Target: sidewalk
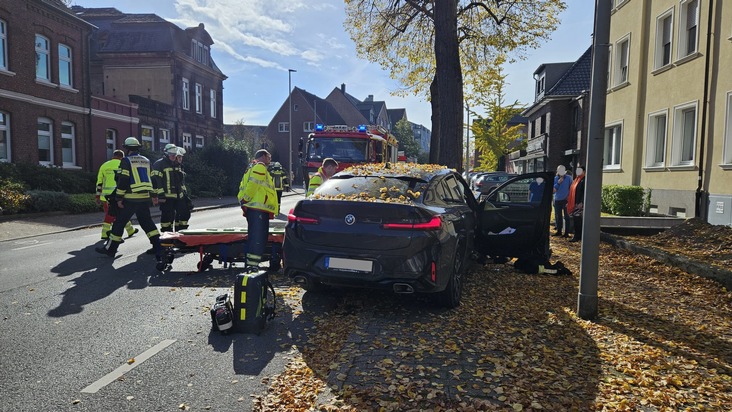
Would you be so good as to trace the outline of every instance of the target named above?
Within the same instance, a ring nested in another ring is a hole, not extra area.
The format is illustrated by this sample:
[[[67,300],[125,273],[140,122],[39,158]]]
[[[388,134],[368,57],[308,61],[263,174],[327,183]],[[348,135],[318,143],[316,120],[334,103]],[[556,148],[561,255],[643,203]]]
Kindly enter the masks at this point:
[[[100,226],[104,217],[104,212],[99,212],[80,214],[70,214],[63,212],[11,215],[0,217],[0,242],[21,239],[50,234]],[[238,202],[235,196],[229,196],[218,198],[198,198],[193,200],[195,212],[208,209],[237,206]],[[157,221],[160,215],[159,207],[151,207],[151,215]],[[290,192],[285,192],[282,196],[289,196],[295,194],[303,194],[299,187]],[[137,222],[133,218],[133,223]]]

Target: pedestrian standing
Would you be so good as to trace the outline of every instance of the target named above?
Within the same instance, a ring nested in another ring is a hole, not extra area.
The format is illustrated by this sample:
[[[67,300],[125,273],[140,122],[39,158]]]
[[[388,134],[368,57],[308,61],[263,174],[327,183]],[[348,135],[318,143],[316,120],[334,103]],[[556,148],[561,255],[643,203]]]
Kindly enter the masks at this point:
[[[584,205],[583,206],[585,189],[585,175],[582,167],[577,167],[575,170],[575,177],[570,187],[570,191],[568,197],[567,209],[573,220],[574,226],[574,235],[570,242],[577,242],[581,240],[582,236],[582,229]]]
[[[101,239],[105,241],[109,239],[109,234],[116,216],[116,202],[113,198],[116,187],[116,175],[119,169],[120,161],[125,156],[122,150],[117,149],[113,153],[113,158],[102,164],[98,172],[96,184],[96,194],[95,198],[98,205],[101,204],[105,213],[102,228]],[[129,221],[125,227],[128,239],[134,235],[140,230],[133,227]],[[110,209],[110,201],[114,202]]]
[[[246,217],[248,229],[247,251],[246,258],[247,271],[257,271],[263,257],[269,233],[269,220],[273,219],[279,208],[278,202],[273,180],[267,169],[271,161],[271,155],[266,149],[260,149],[255,154],[254,164],[243,175],[237,197],[240,203],[242,214]]]
[[[311,196],[314,192],[321,184],[325,182],[336,173],[338,166],[337,161],[332,158],[327,158],[323,160],[323,161],[321,166],[316,174],[311,177],[309,182],[306,196]]]
[[[138,139],[134,137],[128,137],[125,141],[123,146],[128,152],[127,156],[120,160],[120,171],[117,177],[116,200],[118,211],[109,236],[110,242],[108,247],[96,247],[96,251],[114,258],[119,246],[123,241],[121,237],[125,227],[132,217],[136,216],[140,225],[145,232],[152,246],[152,251],[156,254],[156,258],[160,261],[160,236],[157,228],[150,215],[150,202],[157,206],[157,197],[154,191],[151,179],[151,168],[150,161],[139,153],[141,146]]]
[[[185,173],[182,168],[183,157],[186,153],[184,148],[173,146],[168,148],[165,156],[156,161],[153,165],[152,177],[154,189],[158,198],[158,203],[161,211],[160,222],[160,228],[161,232],[179,231],[188,228],[191,211],[189,207],[190,202],[185,182]]]
[[[571,178],[568,177],[565,166],[559,165],[556,170],[556,174],[554,178],[554,187],[553,185],[554,199],[555,227],[555,231],[551,236],[558,236],[569,237],[570,223],[569,215],[567,209],[567,200],[571,183]],[[564,229],[564,234],[562,233]]]

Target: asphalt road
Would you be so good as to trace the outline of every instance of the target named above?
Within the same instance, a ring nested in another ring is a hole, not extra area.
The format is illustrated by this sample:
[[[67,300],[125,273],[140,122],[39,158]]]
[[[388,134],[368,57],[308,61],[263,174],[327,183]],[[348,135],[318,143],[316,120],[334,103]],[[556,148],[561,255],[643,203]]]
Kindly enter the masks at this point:
[[[209,309],[218,294],[232,291],[237,269],[214,264],[214,270],[196,274],[197,254],[182,255],[176,259],[170,272],[158,273],[153,257],[143,253],[150,246],[146,238],[138,234],[120,246],[120,254],[114,261],[93,251],[99,243],[99,227],[78,230],[0,242],[0,307],[2,314],[0,325],[0,387],[2,411],[170,411],[185,408],[192,410],[251,410],[252,395],[262,394],[265,388],[261,378],[281,373],[287,356],[304,336],[309,316],[297,316],[282,312],[260,336],[243,334],[222,335],[211,331]],[[191,219],[191,228],[247,226],[237,206],[196,212]],[[287,210],[302,196],[289,196],[283,199],[283,210]]]

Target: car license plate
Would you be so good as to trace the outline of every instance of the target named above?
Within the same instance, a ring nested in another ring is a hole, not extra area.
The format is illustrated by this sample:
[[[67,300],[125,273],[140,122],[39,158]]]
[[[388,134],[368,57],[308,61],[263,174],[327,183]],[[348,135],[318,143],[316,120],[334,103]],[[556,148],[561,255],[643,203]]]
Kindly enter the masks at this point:
[[[372,272],[373,265],[373,261],[352,259],[330,257],[326,257],[325,262],[326,268],[333,269],[347,270],[363,272]]]

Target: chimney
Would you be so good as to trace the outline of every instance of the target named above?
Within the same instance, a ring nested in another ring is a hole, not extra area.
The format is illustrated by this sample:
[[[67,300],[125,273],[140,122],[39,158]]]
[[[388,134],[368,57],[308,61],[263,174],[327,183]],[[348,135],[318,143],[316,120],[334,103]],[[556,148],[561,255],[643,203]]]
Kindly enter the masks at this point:
[[[345,94],[346,92],[346,87],[345,83],[342,83],[341,86],[341,92]]]
[[[375,96],[371,95],[367,95],[369,96],[365,99],[365,102],[373,102],[373,97]]]

